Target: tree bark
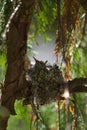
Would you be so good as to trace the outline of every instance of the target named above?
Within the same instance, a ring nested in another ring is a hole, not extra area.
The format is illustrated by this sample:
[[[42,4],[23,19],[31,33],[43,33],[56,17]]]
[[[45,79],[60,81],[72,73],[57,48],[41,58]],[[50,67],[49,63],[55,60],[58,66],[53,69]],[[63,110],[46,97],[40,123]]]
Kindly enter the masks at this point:
[[[33,13],[34,5],[35,0],[21,0],[17,6],[14,10],[14,11],[9,19],[8,24],[7,22],[6,28],[4,33],[4,37],[5,43],[7,47],[7,70],[6,72],[4,85],[2,89],[1,105],[5,107],[9,110],[11,114],[14,114],[14,105],[15,99],[22,97],[21,92],[18,94],[15,93],[21,88],[22,81],[23,82],[25,81],[24,76],[24,67],[25,57],[27,45],[27,35],[28,31],[31,21]],[[1,130],[5,130],[6,128],[6,125],[3,123]],[[5,127],[3,127],[4,125]]]

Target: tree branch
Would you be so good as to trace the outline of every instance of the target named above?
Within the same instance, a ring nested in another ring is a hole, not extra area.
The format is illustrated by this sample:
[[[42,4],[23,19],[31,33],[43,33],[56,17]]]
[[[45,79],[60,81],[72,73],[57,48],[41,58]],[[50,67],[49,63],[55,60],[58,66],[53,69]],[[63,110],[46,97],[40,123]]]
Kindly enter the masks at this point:
[[[67,83],[69,87],[69,91],[73,93],[74,92],[87,92],[87,86],[86,88],[87,82],[87,78],[76,78],[71,81],[67,81],[69,82]]]

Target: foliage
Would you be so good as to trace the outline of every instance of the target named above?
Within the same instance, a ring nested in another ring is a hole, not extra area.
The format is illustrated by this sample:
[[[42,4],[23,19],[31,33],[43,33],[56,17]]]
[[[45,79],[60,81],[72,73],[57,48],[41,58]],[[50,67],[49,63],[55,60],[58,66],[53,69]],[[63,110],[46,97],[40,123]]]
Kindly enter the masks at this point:
[[[87,77],[87,59],[86,61],[87,57],[87,53],[86,55],[87,51],[87,46],[84,40],[82,42],[84,43],[82,44],[78,47],[76,47],[73,53],[73,58],[72,67],[73,77]],[[86,130],[87,128],[87,123],[86,125],[87,120],[87,116],[84,115],[87,115],[87,111],[86,113],[87,108],[87,104],[86,97],[87,99],[87,94],[79,93],[81,94],[76,94],[77,112],[78,110],[78,129],[82,129]]]
[[[6,50],[4,49],[3,48],[0,52],[0,83],[2,81],[3,82],[6,70]]]
[[[36,6],[33,19],[35,27],[35,32],[40,34],[41,32],[41,34],[46,32],[48,28],[49,29],[50,29],[54,23],[56,19],[57,13],[56,8],[57,10],[56,0],[50,0],[52,1],[48,0],[45,0],[47,1],[41,0],[43,1],[39,2],[39,5],[36,5]]]
[[[9,0],[1,0],[0,3],[0,46],[2,42],[2,35],[6,24],[12,12],[13,8],[13,3]]]
[[[10,117],[8,121],[8,125],[7,130],[16,130],[14,129],[20,130],[22,127],[22,130],[32,130],[37,129],[34,127],[37,127],[38,124],[38,130],[39,129],[40,130],[47,130],[44,125],[45,124],[41,123],[39,120],[36,120],[35,115],[32,114],[32,110],[30,106],[23,106],[23,100],[16,100],[14,107],[15,109],[16,115],[10,115]],[[43,118],[45,122],[48,126],[50,129],[55,130],[58,128],[58,117],[57,104],[55,103],[51,103],[51,104],[44,106],[40,106],[40,111]],[[65,111],[63,108],[61,111],[61,116],[62,114],[61,118],[60,125],[61,130],[65,128],[65,122],[67,121],[64,121],[64,115]],[[37,121],[38,123],[37,125]]]
[[[5,27],[6,24],[12,12],[12,10],[13,6],[11,5],[13,5],[11,1],[9,0],[1,0],[0,3],[0,81],[3,81],[4,79],[6,67],[6,51],[5,46],[3,42],[3,34]]]
[[[50,0],[52,1],[48,0],[44,1],[45,0],[37,0],[36,3],[33,17],[31,25],[29,32],[29,40],[33,38],[34,40],[34,44],[36,41],[36,43],[38,42],[37,37],[38,36],[43,36],[44,40],[44,43],[46,43],[46,42],[51,40],[51,38],[47,33],[48,31],[55,32],[56,24],[57,11],[57,7],[56,0]]]
[[[20,129],[25,130],[29,130],[30,128],[30,123],[29,110],[27,106],[23,106],[23,100],[19,101],[16,100],[16,101],[14,105],[15,110],[16,114],[15,116],[11,115],[10,116],[10,117],[8,121],[8,125],[7,130],[16,130],[17,129],[18,130],[22,130]]]

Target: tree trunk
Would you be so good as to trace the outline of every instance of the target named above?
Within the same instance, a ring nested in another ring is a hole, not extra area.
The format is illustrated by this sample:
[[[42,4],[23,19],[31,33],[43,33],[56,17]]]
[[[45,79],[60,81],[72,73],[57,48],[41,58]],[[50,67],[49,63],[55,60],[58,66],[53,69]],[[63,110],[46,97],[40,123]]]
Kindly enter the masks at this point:
[[[21,92],[18,95],[17,92],[21,86],[21,81],[24,82],[25,80],[23,76],[24,76],[24,67],[25,57],[27,45],[27,35],[29,27],[31,22],[34,6],[34,1],[36,0],[22,0],[17,6],[14,10],[14,11],[9,19],[8,24],[7,22],[6,28],[4,33],[4,37],[5,43],[7,47],[7,69],[5,77],[5,81],[4,85],[2,89],[1,105],[5,107],[9,110],[11,114],[14,114],[14,105],[15,99],[22,97]],[[3,123],[1,130],[5,130],[6,129],[6,125]]]

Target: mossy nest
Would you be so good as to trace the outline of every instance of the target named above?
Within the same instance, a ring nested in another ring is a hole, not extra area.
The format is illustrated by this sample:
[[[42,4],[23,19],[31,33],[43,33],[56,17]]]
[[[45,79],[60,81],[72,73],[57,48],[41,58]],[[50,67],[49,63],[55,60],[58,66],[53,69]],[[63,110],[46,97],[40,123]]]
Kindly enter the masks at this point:
[[[61,72],[58,66],[57,65],[49,66],[48,66],[46,62],[40,61],[39,61],[35,59],[36,63],[35,64],[32,68],[29,69],[28,73],[31,80],[30,79],[31,85],[31,89],[30,87],[31,92],[31,96],[29,96],[29,100],[32,100],[38,104],[46,104],[54,100],[56,100],[59,95],[63,92],[63,88],[62,86],[64,82],[64,80]]]

